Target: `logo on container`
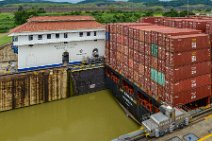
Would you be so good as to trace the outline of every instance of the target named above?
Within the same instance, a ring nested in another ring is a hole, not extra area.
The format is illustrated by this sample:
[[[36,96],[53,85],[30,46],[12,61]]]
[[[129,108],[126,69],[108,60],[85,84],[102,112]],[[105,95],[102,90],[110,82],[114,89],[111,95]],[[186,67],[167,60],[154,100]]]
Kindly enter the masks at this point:
[[[194,87],[196,87],[196,80],[191,80],[191,85],[192,89]]]
[[[192,92],[191,95],[191,99],[196,99],[196,92]]]

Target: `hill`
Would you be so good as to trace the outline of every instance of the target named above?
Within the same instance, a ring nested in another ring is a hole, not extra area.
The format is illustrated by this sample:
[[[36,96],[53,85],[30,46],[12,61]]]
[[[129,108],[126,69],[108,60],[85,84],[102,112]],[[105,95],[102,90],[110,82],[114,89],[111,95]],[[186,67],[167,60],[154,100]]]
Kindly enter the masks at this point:
[[[48,12],[59,12],[74,11],[78,11],[82,10],[86,11],[103,10],[113,9],[118,10],[144,10],[153,9],[151,10],[159,9],[166,10],[164,9],[169,9],[173,8],[179,10],[187,10],[187,5],[190,5],[189,9],[192,10],[205,11],[203,10],[210,11],[211,11],[212,5],[212,1],[210,0],[157,0],[83,0],[80,2],[76,4],[72,4],[67,2],[59,2],[59,0],[55,1],[51,0],[48,1],[44,0],[3,0],[5,1],[0,1],[0,12],[12,12],[17,11],[18,8],[21,4],[24,8],[29,9],[33,7],[39,7],[43,8]],[[126,1],[124,2],[117,2],[119,1]]]
[[[209,5],[212,6],[212,1],[210,0],[172,0],[168,1],[162,0],[129,0],[129,2],[137,2],[135,3],[141,2],[145,4],[145,5],[152,6],[158,5],[166,7],[168,6],[175,7],[186,5],[197,5],[201,4],[209,6]]]
[[[15,4],[28,3],[56,3],[61,4],[61,3],[49,1],[41,0],[3,0],[5,1],[0,1],[0,6],[5,5]]]
[[[212,1],[210,0],[128,0],[128,2],[139,3],[144,3],[145,5],[152,6],[162,6],[166,7],[169,6],[173,7],[187,5],[187,4],[192,5],[197,5],[201,4],[209,6],[209,5],[212,6]],[[89,3],[96,3],[103,2],[101,3],[115,2],[115,0],[86,0],[81,2],[79,2],[84,4]]]

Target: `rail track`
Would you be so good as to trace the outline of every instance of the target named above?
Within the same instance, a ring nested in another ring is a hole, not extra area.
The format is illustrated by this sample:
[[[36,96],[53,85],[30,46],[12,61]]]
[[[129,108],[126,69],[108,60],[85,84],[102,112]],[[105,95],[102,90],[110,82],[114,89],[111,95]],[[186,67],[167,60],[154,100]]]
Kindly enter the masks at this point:
[[[131,136],[133,135],[133,132],[125,135],[121,136],[118,138],[114,140],[111,141],[153,141],[156,139],[154,138],[146,138],[145,135],[144,131],[142,132],[140,132],[142,133],[135,136]],[[211,106],[208,108],[203,110],[203,111],[193,114],[189,115],[191,116],[191,120],[189,126],[185,127],[186,128],[191,126],[199,122],[203,121],[205,117],[211,115],[212,113],[212,106]],[[124,110],[127,115],[128,116],[134,120],[138,123],[140,124],[128,110],[124,108],[124,106],[118,102],[120,105]],[[176,129],[178,130],[174,130],[177,131],[182,130],[180,129]],[[142,129],[139,130],[142,131]]]
[[[195,124],[199,122],[204,120],[204,117],[209,116],[211,113],[212,115],[212,107],[210,107],[200,112],[193,115],[191,115],[192,120],[191,121],[189,125],[190,126]]]

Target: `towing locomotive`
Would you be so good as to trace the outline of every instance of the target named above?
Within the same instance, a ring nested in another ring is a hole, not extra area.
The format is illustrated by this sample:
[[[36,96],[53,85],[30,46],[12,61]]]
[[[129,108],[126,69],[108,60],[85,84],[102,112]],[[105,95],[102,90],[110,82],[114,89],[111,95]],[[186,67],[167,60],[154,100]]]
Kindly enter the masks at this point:
[[[146,134],[146,136],[153,137],[159,137],[172,132],[177,129],[182,128],[189,125],[190,118],[189,114],[185,111],[181,109],[170,107],[172,106],[163,105],[159,107],[160,112],[151,115],[149,119],[142,122],[142,124],[145,130]]]

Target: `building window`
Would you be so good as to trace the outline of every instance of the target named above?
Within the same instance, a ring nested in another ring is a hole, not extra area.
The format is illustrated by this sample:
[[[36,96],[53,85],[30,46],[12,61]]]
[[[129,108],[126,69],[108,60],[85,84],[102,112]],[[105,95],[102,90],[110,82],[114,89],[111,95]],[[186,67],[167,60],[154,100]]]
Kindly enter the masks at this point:
[[[47,34],[47,39],[51,39],[51,34]]]
[[[80,32],[79,35],[81,37],[83,37],[83,32]]]
[[[33,35],[29,35],[29,41],[32,41],[33,39]]]
[[[68,38],[68,33],[64,33],[64,38]]]
[[[97,32],[95,30],[94,32],[94,36],[97,36]]]
[[[38,40],[42,40],[42,35],[38,35]]]
[[[90,36],[92,34],[89,32],[87,32],[87,36]]]
[[[60,38],[60,34],[56,34],[56,38]]]
[[[16,36],[14,36],[13,39],[14,42],[17,42],[18,41],[18,37]]]

